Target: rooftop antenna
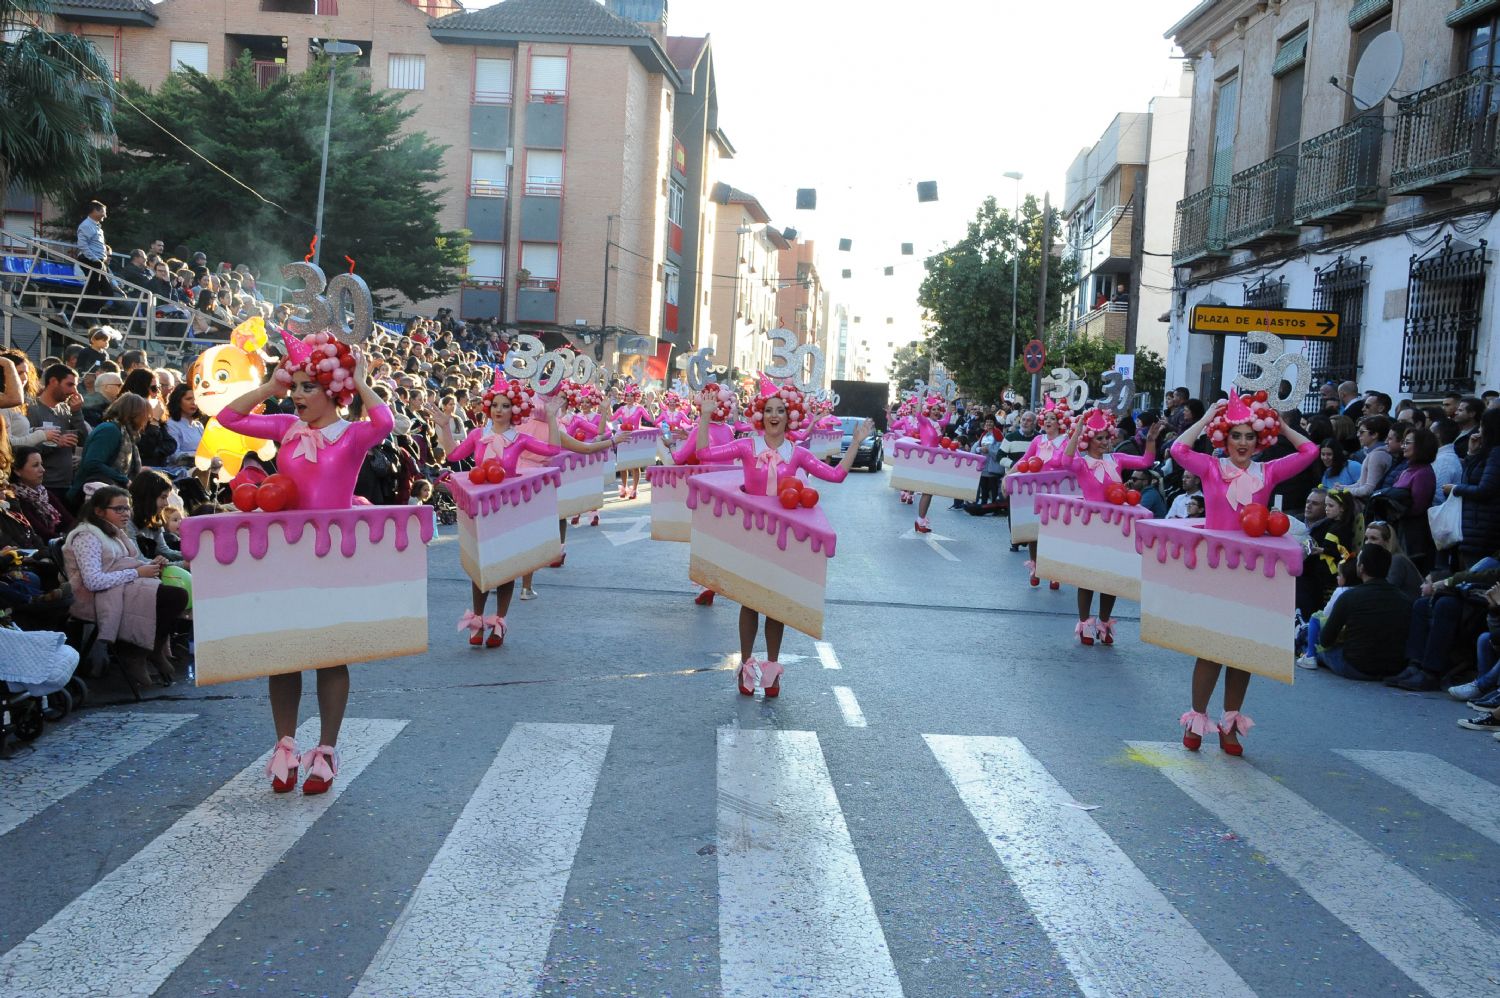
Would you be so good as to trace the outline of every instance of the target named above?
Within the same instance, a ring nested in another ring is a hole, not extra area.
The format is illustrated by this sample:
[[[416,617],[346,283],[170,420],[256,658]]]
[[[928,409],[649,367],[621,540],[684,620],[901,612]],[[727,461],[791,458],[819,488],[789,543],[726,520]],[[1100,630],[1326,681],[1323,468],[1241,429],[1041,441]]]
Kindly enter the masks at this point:
[[[1354,74],[1352,88],[1349,92],[1357,109],[1363,111],[1376,107],[1390,94],[1402,69],[1404,54],[1404,43],[1397,31],[1387,31],[1378,35],[1372,40],[1359,60]]]

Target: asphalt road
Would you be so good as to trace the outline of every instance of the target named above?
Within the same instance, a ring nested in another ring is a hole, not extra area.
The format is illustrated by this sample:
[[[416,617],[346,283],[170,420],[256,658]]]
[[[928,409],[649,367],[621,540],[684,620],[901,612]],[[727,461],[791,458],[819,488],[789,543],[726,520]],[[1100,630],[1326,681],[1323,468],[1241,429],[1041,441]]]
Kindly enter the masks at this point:
[[[1175,718],[1187,708],[1188,660],[1138,641],[1133,604],[1121,603],[1117,646],[1081,648],[1072,636],[1073,592],[1028,588],[1002,519],[973,519],[934,501],[935,534],[919,539],[883,475],[858,474],[822,495],[841,536],[831,571],[825,644],[789,633],[781,699],[740,698],[734,688],[735,605],[693,606],[686,546],[645,540],[647,502],[609,502],[601,528],[572,530],[566,568],[538,576],[539,600],[514,605],[503,650],[472,650],[453,626],[469,595],[450,527],[430,548],[430,652],[424,657],[356,666],[340,777],[329,797],[272,796],[260,771],[273,740],[262,682],[240,683],[85,709],[0,765],[0,995],[788,995],[911,996],[1145,994],[1494,995],[1500,991],[1500,743],[1455,725],[1465,708],[1440,694],[1410,695],[1299,671],[1295,688],[1255,679],[1246,709],[1258,722],[1242,760],[1181,750]]]

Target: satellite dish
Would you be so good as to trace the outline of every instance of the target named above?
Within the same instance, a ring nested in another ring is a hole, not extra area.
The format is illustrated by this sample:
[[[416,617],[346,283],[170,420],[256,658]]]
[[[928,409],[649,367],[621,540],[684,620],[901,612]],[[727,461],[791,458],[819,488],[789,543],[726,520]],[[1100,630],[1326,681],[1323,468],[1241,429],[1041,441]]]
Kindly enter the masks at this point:
[[[1402,38],[1397,31],[1385,31],[1373,39],[1360,59],[1355,71],[1351,95],[1358,110],[1367,110],[1380,104],[1388,95],[1395,84],[1402,68],[1404,49]]]

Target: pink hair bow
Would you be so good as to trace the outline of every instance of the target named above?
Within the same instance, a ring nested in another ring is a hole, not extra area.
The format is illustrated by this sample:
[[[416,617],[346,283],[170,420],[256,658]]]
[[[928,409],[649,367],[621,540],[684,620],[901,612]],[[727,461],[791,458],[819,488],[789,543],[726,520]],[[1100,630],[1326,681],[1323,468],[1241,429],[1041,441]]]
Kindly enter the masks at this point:
[[[282,446],[297,445],[293,455],[312,463],[318,463],[318,453],[328,442],[320,430],[314,428],[304,422],[299,422],[283,437]]]

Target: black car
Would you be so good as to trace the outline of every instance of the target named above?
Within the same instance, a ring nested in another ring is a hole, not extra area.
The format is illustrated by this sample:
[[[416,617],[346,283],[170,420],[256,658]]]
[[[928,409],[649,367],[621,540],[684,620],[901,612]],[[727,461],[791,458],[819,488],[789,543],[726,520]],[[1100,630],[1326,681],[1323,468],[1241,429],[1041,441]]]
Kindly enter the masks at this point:
[[[883,449],[881,435],[878,429],[862,442],[853,463],[854,468],[864,467],[873,472],[879,472],[883,466]],[[839,453],[828,458],[829,464],[838,464],[852,443],[854,432],[864,420],[858,417],[840,417],[843,437]]]

